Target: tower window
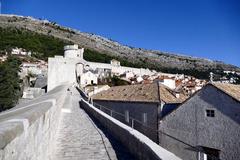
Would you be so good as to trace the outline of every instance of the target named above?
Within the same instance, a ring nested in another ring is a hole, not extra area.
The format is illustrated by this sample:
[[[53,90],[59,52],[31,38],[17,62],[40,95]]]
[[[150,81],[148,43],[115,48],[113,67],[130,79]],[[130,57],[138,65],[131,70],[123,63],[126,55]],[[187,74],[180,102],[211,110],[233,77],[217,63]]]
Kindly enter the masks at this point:
[[[215,110],[209,109],[207,109],[206,112],[206,116],[209,117],[215,117]]]

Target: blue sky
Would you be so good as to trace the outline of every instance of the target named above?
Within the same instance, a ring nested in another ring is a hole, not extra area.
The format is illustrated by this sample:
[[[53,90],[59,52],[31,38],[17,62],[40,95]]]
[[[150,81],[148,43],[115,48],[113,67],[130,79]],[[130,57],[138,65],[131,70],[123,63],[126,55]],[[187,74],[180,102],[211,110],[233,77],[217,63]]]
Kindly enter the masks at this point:
[[[240,66],[240,0],[0,0],[2,3],[2,13],[7,14],[15,14],[47,19],[58,23],[62,25],[74,28],[81,31],[94,33],[117,41],[121,43],[135,47],[158,50],[165,51],[193,56],[213,59]]]

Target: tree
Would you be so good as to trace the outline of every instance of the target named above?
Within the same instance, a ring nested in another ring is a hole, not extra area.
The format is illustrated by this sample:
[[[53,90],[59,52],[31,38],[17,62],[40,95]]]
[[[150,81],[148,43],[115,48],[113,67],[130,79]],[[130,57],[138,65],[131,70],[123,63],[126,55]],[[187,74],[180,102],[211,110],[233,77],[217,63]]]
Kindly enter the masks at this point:
[[[20,96],[20,81],[18,73],[20,70],[20,66],[21,62],[18,58],[13,56],[9,56],[7,60],[4,63],[0,64],[0,111],[1,111],[12,108],[13,107],[16,105]]]
[[[121,79],[118,77],[114,75],[111,79],[111,86],[116,86],[129,85],[130,83],[126,81]]]

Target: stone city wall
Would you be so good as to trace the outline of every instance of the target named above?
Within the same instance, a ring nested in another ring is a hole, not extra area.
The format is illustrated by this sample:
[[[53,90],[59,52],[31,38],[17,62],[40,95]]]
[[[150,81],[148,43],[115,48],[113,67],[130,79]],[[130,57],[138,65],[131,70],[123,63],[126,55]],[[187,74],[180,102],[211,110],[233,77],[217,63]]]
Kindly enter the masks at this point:
[[[86,62],[90,67],[91,68],[95,70],[95,69],[100,68],[108,69],[112,70],[113,73],[117,73],[122,74],[126,72],[134,72],[132,73],[136,74],[140,76],[145,75],[151,75],[155,73],[155,72],[152,71],[148,69],[142,68],[136,68],[121,66],[115,66],[110,64],[104,63],[90,62]]]
[[[65,99],[66,94],[67,86],[59,86],[54,89],[45,95],[38,98],[23,105],[19,105],[11,109],[0,114],[0,160],[25,160],[29,159],[38,160],[45,160],[50,159],[52,151],[54,144],[54,139],[56,132],[58,126],[61,108]]]

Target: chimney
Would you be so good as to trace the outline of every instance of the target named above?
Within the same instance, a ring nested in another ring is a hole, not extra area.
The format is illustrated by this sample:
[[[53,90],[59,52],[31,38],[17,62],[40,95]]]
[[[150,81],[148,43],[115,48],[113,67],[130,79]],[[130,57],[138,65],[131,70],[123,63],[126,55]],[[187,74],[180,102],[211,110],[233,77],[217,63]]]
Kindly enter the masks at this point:
[[[175,95],[176,98],[180,98],[180,94],[176,92]]]
[[[210,81],[212,84],[213,80],[213,74],[214,73],[210,72]]]

